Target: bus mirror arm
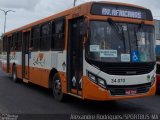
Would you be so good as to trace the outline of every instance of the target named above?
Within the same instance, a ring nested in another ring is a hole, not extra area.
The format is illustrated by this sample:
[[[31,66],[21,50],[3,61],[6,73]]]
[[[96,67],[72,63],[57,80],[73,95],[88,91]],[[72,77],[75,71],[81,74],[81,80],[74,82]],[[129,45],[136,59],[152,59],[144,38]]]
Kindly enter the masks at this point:
[[[82,31],[83,41],[83,46],[85,47],[86,44],[88,40],[88,32],[90,28],[89,27],[89,23],[87,19],[85,19],[82,26],[82,30],[80,31]]]
[[[84,36],[86,36],[88,32],[89,28],[89,24],[88,17],[87,17],[83,20],[81,29],[83,37]]]
[[[82,31],[82,35],[85,36],[87,35],[88,29],[88,25],[84,22],[82,26],[82,30],[80,31]]]
[[[84,49],[87,43],[88,39],[89,38],[85,37],[83,39],[83,45]]]

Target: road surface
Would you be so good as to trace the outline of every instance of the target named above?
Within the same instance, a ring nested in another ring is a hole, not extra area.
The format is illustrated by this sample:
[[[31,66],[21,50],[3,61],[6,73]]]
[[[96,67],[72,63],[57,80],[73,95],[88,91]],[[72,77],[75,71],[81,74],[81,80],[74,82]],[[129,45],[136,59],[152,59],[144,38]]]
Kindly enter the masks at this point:
[[[160,112],[160,95],[156,95],[151,97],[143,98],[139,99],[125,100],[113,102],[102,102],[88,101],[84,101],[74,98],[70,97],[67,101],[62,103],[55,100],[52,96],[51,92],[47,89],[31,84],[30,85],[20,82],[22,83],[16,83],[12,80],[10,76],[5,74],[0,70],[0,113],[7,114],[47,114],[79,114],[120,114],[145,113],[143,114],[155,113],[159,114]]]

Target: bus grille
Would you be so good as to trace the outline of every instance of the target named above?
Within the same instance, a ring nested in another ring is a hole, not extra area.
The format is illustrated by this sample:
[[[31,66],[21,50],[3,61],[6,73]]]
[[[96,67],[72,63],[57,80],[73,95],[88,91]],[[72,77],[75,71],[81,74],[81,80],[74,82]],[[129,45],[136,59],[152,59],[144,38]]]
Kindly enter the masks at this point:
[[[119,64],[119,65],[117,64],[113,65],[113,64],[105,66],[106,67],[102,67],[102,71],[103,71],[111,75],[138,75],[145,74],[149,73],[154,69],[155,63],[147,63],[149,64],[145,63],[147,64]]]
[[[126,90],[137,90],[137,94],[147,93],[150,89],[151,85],[151,83],[147,83],[149,84],[136,85],[132,86],[107,86],[110,91],[111,95],[126,95],[126,92],[125,94]]]

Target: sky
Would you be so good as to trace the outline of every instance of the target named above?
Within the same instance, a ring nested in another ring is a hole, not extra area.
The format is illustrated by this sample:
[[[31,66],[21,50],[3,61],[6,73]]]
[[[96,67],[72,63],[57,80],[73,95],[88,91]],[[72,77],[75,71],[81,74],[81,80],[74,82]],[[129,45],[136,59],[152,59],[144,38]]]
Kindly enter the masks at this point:
[[[65,10],[73,7],[73,1],[75,0],[0,0],[0,9],[7,10],[12,10],[16,12],[8,12],[7,17],[6,31],[9,31],[27,24],[35,21],[46,17],[54,14]],[[102,0],[105,1],[122,2],[126,3],[130,3],[138,5],[151,9],[152,13],[153,13],[154,19],[159,19],[160,21],[160,9],[159,4],[160,6],[160,0]],[[4,12],[0,11],[0,37],[4,31]],[[82,4],[82,3],[90,1],[103,1],[101,0],[77,0],[76,5]]]

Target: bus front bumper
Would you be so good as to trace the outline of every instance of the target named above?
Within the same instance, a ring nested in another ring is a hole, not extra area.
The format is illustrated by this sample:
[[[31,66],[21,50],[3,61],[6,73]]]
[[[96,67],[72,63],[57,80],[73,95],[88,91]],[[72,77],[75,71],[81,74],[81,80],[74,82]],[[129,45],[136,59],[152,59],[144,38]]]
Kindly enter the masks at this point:
[[[151,87],[150,87],[148,91],[144,93],[140,93],[129,95],[111,95],[111,91],[103,88],[99,86],[87,79],[87,77],[86,77],[83,84],[85,86],[83,90],[83,99],[94,100],[101,101],[114,100],[127,99],[140,98],[149,96],[153,96],[155,94],[156,90],[156,79],[155,81]]]

